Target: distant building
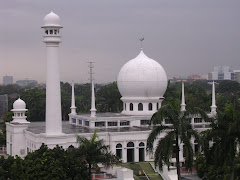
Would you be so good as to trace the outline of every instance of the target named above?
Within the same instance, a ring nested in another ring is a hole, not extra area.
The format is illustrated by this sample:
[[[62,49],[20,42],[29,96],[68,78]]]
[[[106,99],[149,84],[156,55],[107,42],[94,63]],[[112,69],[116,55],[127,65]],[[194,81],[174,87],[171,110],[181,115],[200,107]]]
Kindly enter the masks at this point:
[[[233,70],[228,66],[215,66],[214,69],[214,71],[208,74],[208,80],[231,80],[240,82],[240,70]],[[237,78],[238,75],[238,80]]]
[[[13,84],[13,76],[3,76],[3,85],[6,85]]]
[[[4,95],[0,95],[0,120],[1,118],[1,117],[5,115],[8,111],[8,95],[6,94]]]
[[[22,87],[29,87],[33,88],[38,86],[38,82],[35,80],[19,80],[15,82],[17,83],[16,84]]]

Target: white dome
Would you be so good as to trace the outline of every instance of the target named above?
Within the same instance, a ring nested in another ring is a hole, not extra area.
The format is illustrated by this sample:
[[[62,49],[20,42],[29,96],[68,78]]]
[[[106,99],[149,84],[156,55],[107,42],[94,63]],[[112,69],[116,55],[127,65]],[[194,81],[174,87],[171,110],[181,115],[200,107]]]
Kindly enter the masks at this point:
[[[121,69],[119,73],[117,81],[118,83],[118,88],[122,96],[122,99],[136,99],[134,100],[141,99],[157,99],[162,98],[166,90],[167,86],[167,78],[166,73],[162,66],[157,62],[155,60],[151,59],[145,55],[143,51],[141,50],[140,54],[135,58],[127,62]]]
[[[13,109],[16,110],[25,110],[26,108],[26,104],[23,100],[19,98],[19,99],[16,100],[13,104]]]
[[[45,16],[44,21],[44,26],[42,27],[50,26],[54,26],[61,27],[60,23],[60,19],[58,15],[52,12],[51,12]]]

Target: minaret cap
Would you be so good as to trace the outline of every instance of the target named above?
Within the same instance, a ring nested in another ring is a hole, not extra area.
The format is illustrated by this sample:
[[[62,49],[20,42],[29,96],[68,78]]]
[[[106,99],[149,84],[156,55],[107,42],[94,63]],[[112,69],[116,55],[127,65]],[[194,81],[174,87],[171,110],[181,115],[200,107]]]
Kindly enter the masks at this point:
[[[45,16],[44,21],[44,26],[43,24],[42,28],[47,27],[61,27],[59,28],[63,27],[60,25],[60,20],[59,16],[51,11],[50,13]]]

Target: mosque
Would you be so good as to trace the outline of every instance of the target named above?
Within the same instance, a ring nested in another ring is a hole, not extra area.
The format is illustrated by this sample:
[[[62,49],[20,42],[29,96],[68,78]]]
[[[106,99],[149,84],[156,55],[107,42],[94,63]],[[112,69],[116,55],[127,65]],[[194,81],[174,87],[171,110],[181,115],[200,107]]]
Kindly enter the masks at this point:
[[[153,161],[153,154],[146,153],[146,143],[148,136],[151,131],[149,124],[151,117],[161,106],[167,86],[167,78],[166,73],[162,66],[156,61],[146,56],[142,49],[137,57],[127,62],[121,69],[117,77],[118,88],[122,96],[121,99],[123,103],[123,111],[120,113],[96,113],[95,103],[94,84],[92,80],[92,97],[90,114],[77,114],[76,110],[74,92],[74,84],[72,84],[72,99],[71,112],[69,115],[69,122],[62,121],[61,117],[61,107],[60,84],[59,71],[58,48],[61,41],[60,29],[62,28],[59,16],[52,12],[45,16],[43,28],[44,30],[44,43],[46,43],[47,74],[46,77],[46,118],[45,122],[31,122],[27,121],[25,113],[27,111],[25,102],[19,98],[14,102],[12,112],[14,113],[13,120],[6,124],[7,136],[7,153],[13,156],[17,155],[21,157],[26,156],[28,152],[32,152],[38,149],[44,142],[49,148],[53,148],[57,145],[67,148],[71,145],[77,147],[76,138],[77,135],[89,138],[97,128],[97,133],[100,139],[104,139],[105,143],[110,146],[110,150],[114,153],[124,162]],[[190,120],[193,127],[200,131],[204,131],[210,127],[209,122],[205,122],[200,116],[194,116]],[[215,92],[215,87],[213,82],[212,95],[212,104],[209,116],[216,115]],[[184,83],[182,89],[182,97],[181,110],[185,111]],[[183,162],[183,146],[181,143],[180,150],[180,161]],[[198,151],[198,145],[192,140],[195,151]],[[173,166],[176,160],[172,158]],[[159,138],[164,137],[162,133]],[[165,124],[169,124],[166,120]]]

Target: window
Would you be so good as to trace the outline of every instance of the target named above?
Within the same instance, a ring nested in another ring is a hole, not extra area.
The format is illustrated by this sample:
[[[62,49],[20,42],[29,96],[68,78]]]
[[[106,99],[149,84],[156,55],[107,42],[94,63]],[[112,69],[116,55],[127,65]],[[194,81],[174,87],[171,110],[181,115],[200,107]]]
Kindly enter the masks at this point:
[[[140,144],[139,142],[139,147],[144,146],[145,146],[143,142],[141,142]]]
[[[117,157],[122,158],[122,145],[120,143],[116,145],[116,156],[119,156]]]
[[[82,125],[82,120],[79,120],[79,124]]]
[[[105,122],[95,122],[95,127],[105,127]]]
[[[47,31],[46,29],[45,34],[48,34],[48,30]]]
[[[85,121],[85,126],[89,126],[89,121]]]
[[[141,125],[149,125],[150,124],[150,120],[141,120]]]
[[[126,110],[126,103],[124,103],[125,106],[124,107],[125,109],[123,110]]]
[[[133,105],[134,104],[130,103],[130,111],[133,111]]]
[[[72,118],[72,123],[76,124],[74,123],[76,123],[76,119],[74,118]]]
[[[235,73],[231,73],[231,80],[236,80],[236,74]]]
[[[122,146],[119,142],[116,146],[116,148],[122,148]]]
[[[128,121],[121,121],[120,124],[120,126],[129,126],[130,122]]]
[[[143,105],[144,104],[140,103],[138,105],[138,111],[143,111]]]
[[[133,142],[129,142],[128,144],[127,142],[127,147],[134,147],[134,143]]]
[[[117,122],[108,122],[108,126],[117,126]]]
[[[218,73],[218,80],[223,80],[224,78],[224,73]]]
[[[54,30],[54,34],[57,34],[57,30]]]
[[[149,103],[148,106],[148,110],[151,111],[152,111],[152,103]]]
[[[157,103],[157,111],[159,108],[159,103]]]
[[[194,123],[202,123],[202,118],[194,118]]]
[[[53,30],[50,30],[50,34],[53,34]]]

